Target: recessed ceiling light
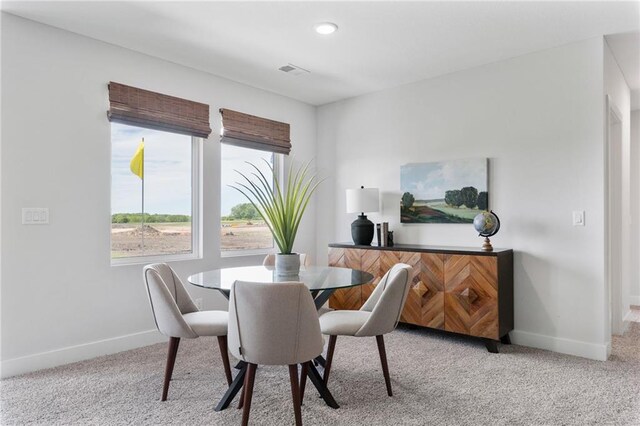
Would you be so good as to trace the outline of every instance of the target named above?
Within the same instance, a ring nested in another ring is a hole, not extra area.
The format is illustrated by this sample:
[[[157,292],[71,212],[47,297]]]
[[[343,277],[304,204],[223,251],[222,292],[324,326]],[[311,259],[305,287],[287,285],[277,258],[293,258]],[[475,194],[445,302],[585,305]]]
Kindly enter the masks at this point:
[[[339,27],[335,24],[330,22],[322,22],[324,23],[319,23],[315,25],[314,26],[315,31],[319,34],[324,35],[328,35],[334,33],[338,28]]]

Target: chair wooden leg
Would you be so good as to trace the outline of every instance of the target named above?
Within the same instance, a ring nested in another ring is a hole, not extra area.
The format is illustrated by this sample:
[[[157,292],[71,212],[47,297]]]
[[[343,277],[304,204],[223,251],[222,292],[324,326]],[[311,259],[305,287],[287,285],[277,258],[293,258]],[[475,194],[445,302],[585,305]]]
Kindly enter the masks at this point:
[[[240,399],[238,401],[238,410],[241,409],[244,404],[244,390],[243,388],[241,393],[240,391]]]
[[[243,407],[244,402],[245,398],[245,394],[244,391],[240,393],[240,396],[238,404],[237,409],[242,409]],[[256,364],[256,372],[258,366]]]
[[[300,404],[302,405],[304,397],[305,390],[307,378],[309,362],[313,362],[311,361],[302,364],[300,382]]]
[[[383,335],[376,336],[378,349],[380,357],[381,363],[386,385],[388,395],[393,397],[388,367],[387,360],[384,342]]]
[[[327,384],[332,364],[332,361],[336,343],[337,336],[333,335],[330,335],[329,340],[327,351],[327,355],[324,370],[323,380],[325,384]]]
[[[293,364],[289,366],[289,373],[290,377],[292,398],[294,407],[295,418],[295,422],[296,426],[302,426],[301,409],[301,396],[299,387],[298,376],[298,369],[297,364]]]
[[[252,399],[253,389],[256,371],[257,365],[255,364],[249,363],[247,373],[245,378],[244,391],[244,403],[242,421],[242,426],[247,426],[249,418],[250,410]]]
[[[164,382],[162,396],[161,401],[166,401],[168,394],[169,385],[171,380],[174,367],[179,344],[181,338],[174,337],[170,337],[166,365]]]
[[[226,379],[229,386],[232,382],[232,377],[230,364],[228,352],[227,339],[227,335],[223,336],[219,336],[217,337],[224,368]]]
[[[240,397],[238,403],[237,409],[242,409],[244,404],[245,396],[244,387],[242,392],[240,392]],[[256,366],[256,372],[257,370],[257,364]]]

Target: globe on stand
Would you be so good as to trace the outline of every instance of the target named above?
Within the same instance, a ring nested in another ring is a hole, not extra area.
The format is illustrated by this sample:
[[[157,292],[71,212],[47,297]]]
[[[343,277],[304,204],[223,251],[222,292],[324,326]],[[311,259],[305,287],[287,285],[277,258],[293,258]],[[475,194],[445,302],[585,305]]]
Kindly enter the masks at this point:
[[[486,237],[482,246],[482,250],[487,251],[494,251],[489,238],[497,233],[500,228],[500,221],[496,214],[492,211],[486,211],[476,215],[473,221],[473,225],[480,237]]]

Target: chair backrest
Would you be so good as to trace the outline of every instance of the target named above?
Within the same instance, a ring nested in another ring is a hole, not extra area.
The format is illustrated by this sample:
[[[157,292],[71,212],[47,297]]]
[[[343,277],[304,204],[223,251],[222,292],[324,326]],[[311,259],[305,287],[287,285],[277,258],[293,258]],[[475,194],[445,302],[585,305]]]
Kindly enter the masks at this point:
[[[412,271],[410,265],[400,263],[393,266],[384,276],[378,284],[366,303],[361,308],[362,311],[368,311],[372,313],[367,321],[355,335],[358,336],[375,336],[385,334],[395,329],[399,320],[411,285]]]
[[[288,365],[306,362],[321,354],[324,347],[317,312],[309,290],[303,283],[294,282],[272,283],[263,283],[236,281],[230,290],[228,340],[229,349],[235,357],[250,363],[265,365]]]
[[[143,275],[152,311],[158,330],[163,334],[170,337],[177,337],[194,338],[198,336],[185,321],[181,315],[198,311],[197,307],[189,295],[180,279],[168,265],[163,263],[146,265],[143,269]]]
[[[275,254],[270,254],[266,255],[263,261],[263,266],[275,266]],[[299,255],[300,259],[300,264],[304,266],[309,266],[308,261],[309,261],[309,257],[304,253],[300,253]]]

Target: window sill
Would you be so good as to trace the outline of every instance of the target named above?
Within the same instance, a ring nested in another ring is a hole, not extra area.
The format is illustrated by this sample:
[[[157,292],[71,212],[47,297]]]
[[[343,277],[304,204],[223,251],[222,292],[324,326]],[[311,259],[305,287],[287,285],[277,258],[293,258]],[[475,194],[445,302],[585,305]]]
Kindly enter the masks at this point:
[[[123,258],[111,259],[111,267],[118,266],[143,265],[154,263],[159,263],[180,261],[195,260],[202,259],[202,257],[194,253],[190,253],[186,254],[166,255],[143,256]]]
[[[242,250],[237,250],[221,251],[220,254],[221,258],[247,257],[254,256],[265,256],[269,254],[273,254],[275,253],[274,249],[270,248],[268,249],[264,249]]]

